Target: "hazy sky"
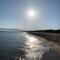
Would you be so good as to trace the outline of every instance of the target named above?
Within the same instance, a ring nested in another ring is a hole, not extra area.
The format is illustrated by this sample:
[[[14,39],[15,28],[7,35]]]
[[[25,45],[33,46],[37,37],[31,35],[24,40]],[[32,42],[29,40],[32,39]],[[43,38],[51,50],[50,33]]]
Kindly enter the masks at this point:
[[[60,0],[0,0],[0,28],[12,28],[27,29],[59,29],[60,27]],[[30,18],[32,17],[28,16],[27,15],[27,11],[28,11],[31,10],[35,11],[36,14],[35,15],[31,20]]]

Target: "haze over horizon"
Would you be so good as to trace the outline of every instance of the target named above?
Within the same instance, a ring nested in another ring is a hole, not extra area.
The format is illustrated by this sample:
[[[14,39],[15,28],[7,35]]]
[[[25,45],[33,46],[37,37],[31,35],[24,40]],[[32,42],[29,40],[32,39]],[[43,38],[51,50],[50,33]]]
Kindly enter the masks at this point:
[[[60,0],[0,0],[0,28],[14,28],[18,29],[31,30],[36,30],[41,29],[39,30],[46,29],[60,29]]]

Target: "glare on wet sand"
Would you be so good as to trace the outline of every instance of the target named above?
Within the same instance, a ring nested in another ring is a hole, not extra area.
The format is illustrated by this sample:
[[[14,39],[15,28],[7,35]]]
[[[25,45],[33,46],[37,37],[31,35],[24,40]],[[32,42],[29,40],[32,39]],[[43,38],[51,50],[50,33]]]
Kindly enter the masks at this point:
[[[31,36],[28,34],[24,36],[26,37],[26,41],[25,43],[27,45],[25,46],[26,56],[29,60],[33,59],[34,60],[41,59],[42,58],[42,54],[43,54],[50,49],[47,48],[49,47],[45,47],[41,44],[44,42],[40,40],[33,36]]]

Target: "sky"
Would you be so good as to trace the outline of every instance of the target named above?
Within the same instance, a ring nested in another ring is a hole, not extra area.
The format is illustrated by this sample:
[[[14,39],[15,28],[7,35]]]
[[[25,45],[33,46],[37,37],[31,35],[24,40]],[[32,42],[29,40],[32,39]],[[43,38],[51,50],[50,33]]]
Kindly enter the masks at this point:
[[[14,28],[18,29],[31,30],[36,30],[41,29],[39,30],[46,29],[60,29],[60,0],[0,0],[0,28]],[[27,15],[27,13],[29,10],[33,10],[35,13],[35,17],[34,15],[31,19],[31,17]]]

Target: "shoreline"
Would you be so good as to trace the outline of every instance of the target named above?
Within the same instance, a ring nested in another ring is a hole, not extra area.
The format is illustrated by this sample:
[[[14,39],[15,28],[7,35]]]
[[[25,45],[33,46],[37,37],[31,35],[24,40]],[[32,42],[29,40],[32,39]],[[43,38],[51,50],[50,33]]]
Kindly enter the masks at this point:
[[[29,32],[27,33],[35,36],[39,39],[40,37],[44,39],[44,41],[46,41],[49,45],[50,48],[53,49],[60,54],[60,41],[59,44],[54,42],[55,41],[51,41],[46,39],[48,37],[44,37],[43,35],[43,38],[40,34],[40,36],[32,32]],[[55,38],[57,38],[56,36]],[[46,34],[47,34],[47,33],[46,32]],[[60,34],[59,33],[59,35],[60,35]],[[50,35],[50,37],[51,37],[51,36]]]
[[[60,34],[56,33],[52,33],[42,32],[29,32],[27,33],[32,34],[43,38],[47,40],[58,44],[59,46],[60,44]]]

